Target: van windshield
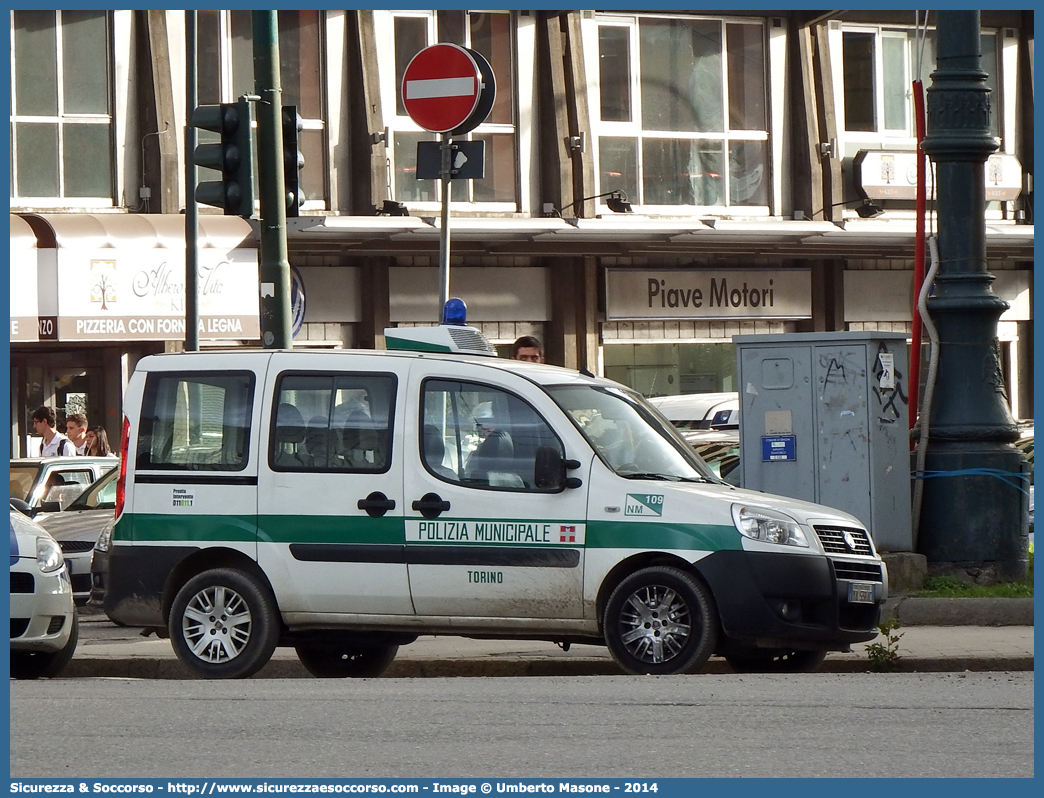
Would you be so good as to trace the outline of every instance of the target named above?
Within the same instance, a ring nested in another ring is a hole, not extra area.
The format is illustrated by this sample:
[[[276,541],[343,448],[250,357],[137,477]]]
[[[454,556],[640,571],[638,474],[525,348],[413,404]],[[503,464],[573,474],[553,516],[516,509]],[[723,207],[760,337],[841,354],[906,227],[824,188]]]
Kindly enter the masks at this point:
[[[670,423],[638,394],[622,387],[582,385],[546,386],[546,390],[569,417],[607,465],[620,476],[632,479],[653,479],[719,482],[711,470],[679,436]]]

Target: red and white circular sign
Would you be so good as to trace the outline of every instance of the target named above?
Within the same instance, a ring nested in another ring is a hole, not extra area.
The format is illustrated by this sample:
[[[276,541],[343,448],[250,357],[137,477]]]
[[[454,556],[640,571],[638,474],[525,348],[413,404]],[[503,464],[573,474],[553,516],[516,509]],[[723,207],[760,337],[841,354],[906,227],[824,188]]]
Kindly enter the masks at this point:
[[[424,129],[436,133],[447,133],[461,126],[473,114],[483,94],[483,83],[479,65],[467,50],[457,45],[444,43],[430,46],[417,53],[405,69],[401,90],[404,106],[411,119]]]

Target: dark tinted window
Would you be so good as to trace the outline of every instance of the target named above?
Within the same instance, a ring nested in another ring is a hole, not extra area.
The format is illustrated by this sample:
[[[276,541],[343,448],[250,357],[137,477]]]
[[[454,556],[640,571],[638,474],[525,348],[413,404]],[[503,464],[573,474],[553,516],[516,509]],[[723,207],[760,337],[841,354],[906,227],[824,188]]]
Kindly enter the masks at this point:
[[[390,466],[393,417],[396,377],[389,374],[285,374],[280,379],[271,428],[269,456],[271,467],[278,471],[326,471],[385,472]]]
[[[136,467],[140,469],[220,471],[239,471],[246,467],[249,454],[249,432],[255,376],[249,372],[224,372],[220,374],[202,374],[152,373],[147,376],[138,435]]]

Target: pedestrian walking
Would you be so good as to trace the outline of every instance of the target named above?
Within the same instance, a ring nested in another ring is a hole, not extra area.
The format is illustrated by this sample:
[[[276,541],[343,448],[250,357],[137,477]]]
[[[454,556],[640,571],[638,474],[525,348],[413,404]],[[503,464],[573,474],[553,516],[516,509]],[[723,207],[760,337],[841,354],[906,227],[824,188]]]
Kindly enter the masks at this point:
[[[86,448],[84,454],[94,457],[117,457],[116,453],[111,450],[105,429],[101,426],[95,426],[86,431]]]
[[[86,454],[87,446],[87,436],[88,424],[86,416],[80,413],[74,413],[67,415],[65,435],[76,448],[76,454],[81,455]]]
[[[53,408],[46,406],[41,406],[35,410],[32,417],[34,430],[44,439],[41,449],[41,456],[45,457],[56,456],[74,456],[76,452],[76,447],[66,436],[56,430],[56,416]]]

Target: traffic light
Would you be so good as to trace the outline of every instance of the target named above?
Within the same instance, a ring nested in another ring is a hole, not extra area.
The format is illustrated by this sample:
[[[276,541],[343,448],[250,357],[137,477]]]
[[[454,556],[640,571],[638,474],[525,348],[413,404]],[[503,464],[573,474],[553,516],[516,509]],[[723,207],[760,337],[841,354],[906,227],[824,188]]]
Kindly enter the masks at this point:
[[[197,106],[192,113],[192,126],[220,134],[220,143],[199,144],[195,149],[192,159],[197,166],[216,170],[222,173],[221,181],[201,181],[196,187],[194,193],[197,202],[222,208],[225,215],[237,215],[250,219],[254,210],[253,167],[253,150],[251,134],[252,106],[246,99],[233,103]]]
[[[286,217],[297,217],[303,200],[300,192],[299,173],[304,165],[304,158],[299,148],[299,134],[303,127],[301,118],[297,112],[297,107],[285,105],[282,108],[282,128],[284,179],[284,186],[286,194]]]

